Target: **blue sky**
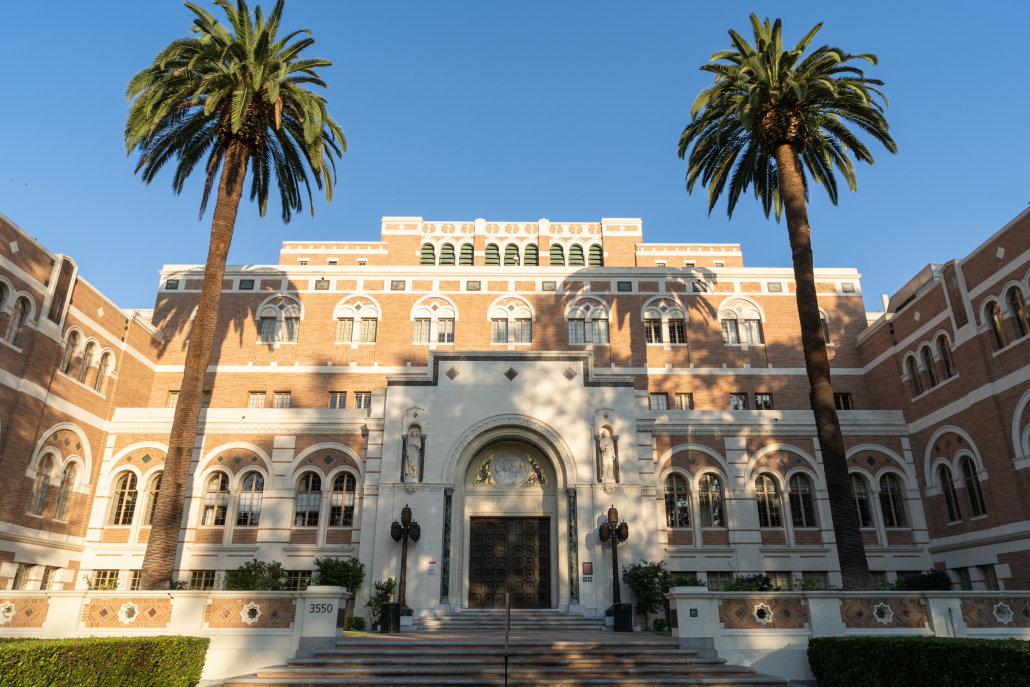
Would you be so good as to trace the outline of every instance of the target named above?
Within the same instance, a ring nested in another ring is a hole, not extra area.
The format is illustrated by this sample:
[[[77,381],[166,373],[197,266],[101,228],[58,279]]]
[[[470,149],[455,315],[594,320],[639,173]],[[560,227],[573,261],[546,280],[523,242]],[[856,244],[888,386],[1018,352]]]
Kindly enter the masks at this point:
[[[810,209],[817,266],[859,268],[869,311],[880,309],[879,293],[892,293],[926,263],[963,256],[1027,206],[1030,196],[1030,140],[1024,121],[1030,106],[1030,72],[1025,67],[1025,32],[1030,23],[1030,2],[712,3],[702,11],[702,3],[524,2],[366,2],[294,0],[287,3],[285,27],[313,29],[318,43],[308,52],[335,62],[325,73],[331,114],[342,124],[351,147],[341,162],[336,200],[316,199],[314,219],[306,212],[284,227],[273,207],[263,220],[252,203],[241,206],[230,263],[275,263],[281,240],[377,240],[382,215],[416,215],[441,220],[465,219],[583,221],[609,217],[643,217],[646,241],[741,242],[747,266],[790,266],[786,227],[766,218],[749,198],[728,222],[722,205],[708,218],[704,191],[686,194],[685,165],[674,152],[692,100],[710,78],[697,69],[715,51],[728,46],[727,28],[748,31],[748,12],[782,17],[791,43],[817,21],[826,22],[819,38],[852,52],[876,52],[882,61],[870,73],[885,81],[891,107],[887,114],[900,149],[896,156],[876,148],[877,165],[860,165],[858,193],[845,192],[836,208],[815,188]],[[4,107],[0,109],[0,210],[52,250],[75,256],[85,277],[123,307],[153,307],[159,266],[204,261],[211,211],[198,223],[199,178],[174,197],[169,171],[148,187],[133,175],[134,161],[124,153],[125,83],[167,43],[188,31],[190,14],[178,1],[108,2],[13,3],[5,9],[6,38],[0,45]]]

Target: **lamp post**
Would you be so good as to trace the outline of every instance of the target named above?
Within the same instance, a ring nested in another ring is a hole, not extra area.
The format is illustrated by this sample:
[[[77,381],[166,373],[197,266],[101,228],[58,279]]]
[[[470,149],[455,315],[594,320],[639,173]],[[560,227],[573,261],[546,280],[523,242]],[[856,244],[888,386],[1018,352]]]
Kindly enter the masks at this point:
[[[609,509],[607,522],[603,522],[599,528],[599,537],[603,544],[611,538],[612,544],[613,590],[613,605],[606,611],[606,615],[615,615],[615,632],[633,632],[632,604],[622,604],[617,559],[617,547],[620,542],[625,542],[628,537],[628,525],[624,520],[620,525],[618,512],[614,505]]]
[[[413,521],[411,508],[406,505],[402,510],[400,523],[394,521],[391,526],[391,537],[396,541],[403,541],[398,599],[401,615],[412,615],[412,609],[405,604],[406,587],[406,567],[408,540],[416,543],[420,538],[421,531],[419,524]]]

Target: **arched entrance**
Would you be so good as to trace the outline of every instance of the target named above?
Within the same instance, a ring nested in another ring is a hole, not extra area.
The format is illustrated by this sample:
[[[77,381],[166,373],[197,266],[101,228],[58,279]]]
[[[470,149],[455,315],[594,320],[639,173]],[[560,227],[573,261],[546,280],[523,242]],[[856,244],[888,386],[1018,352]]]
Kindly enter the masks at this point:
[[[484,448],[474,457],[466,471],[464,507],[469,529],[468,587],[467,606],[471,608],[504,608],[505,592],[511,593],[512,608],[551,608],[553,591],[557,586],[557,571],[555,473],[549,461],[539,449],[524,440],[502,439]]]

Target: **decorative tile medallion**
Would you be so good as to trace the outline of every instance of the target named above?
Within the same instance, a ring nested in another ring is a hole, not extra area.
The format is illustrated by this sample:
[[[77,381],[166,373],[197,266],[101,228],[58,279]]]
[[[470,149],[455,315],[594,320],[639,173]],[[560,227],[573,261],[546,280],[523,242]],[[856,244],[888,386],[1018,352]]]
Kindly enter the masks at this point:
[[[724,599],[720,601],[719,610],[720,621],[725,629],[805,629],[809,621],[807,608],[802,599],[751,598],[753,599]]]
[[[563,374],[567,380],[572,381],[578,374],[570,367],[568,367]]]
[[[998,599],[970,598],[962,600],[961,607],[962,617],[968,628],[1030,628],[1030,598],[1006,598]]]
[[[251,628],[256,629],[290,629],[293,625],[296,613],[296,606],[293,598],[262,598],[258,599],[220,598],[210,598],[207,603],[205,611],[204,621],[209,629]]]
[[[519,373],[511,366],[503,375],[510,381],[512,381],[517,377]]]
[[[172,598],[105,598],[93,597],[84,607],[81,620],[85,628],[165,628],[170,623],[172,608]]]
[[[929,628],[927,611],[921,599],[864,599],[862,600],[841,600],[841,616],[847,628]]]

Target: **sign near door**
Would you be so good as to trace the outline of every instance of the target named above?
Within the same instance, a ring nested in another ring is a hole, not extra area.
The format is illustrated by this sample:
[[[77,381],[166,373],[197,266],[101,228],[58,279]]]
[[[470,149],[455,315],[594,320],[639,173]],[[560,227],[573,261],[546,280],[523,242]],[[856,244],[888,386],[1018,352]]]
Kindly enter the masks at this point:
[[[437,575],[437,561],[430,561],[428,565],[428,575]]]

